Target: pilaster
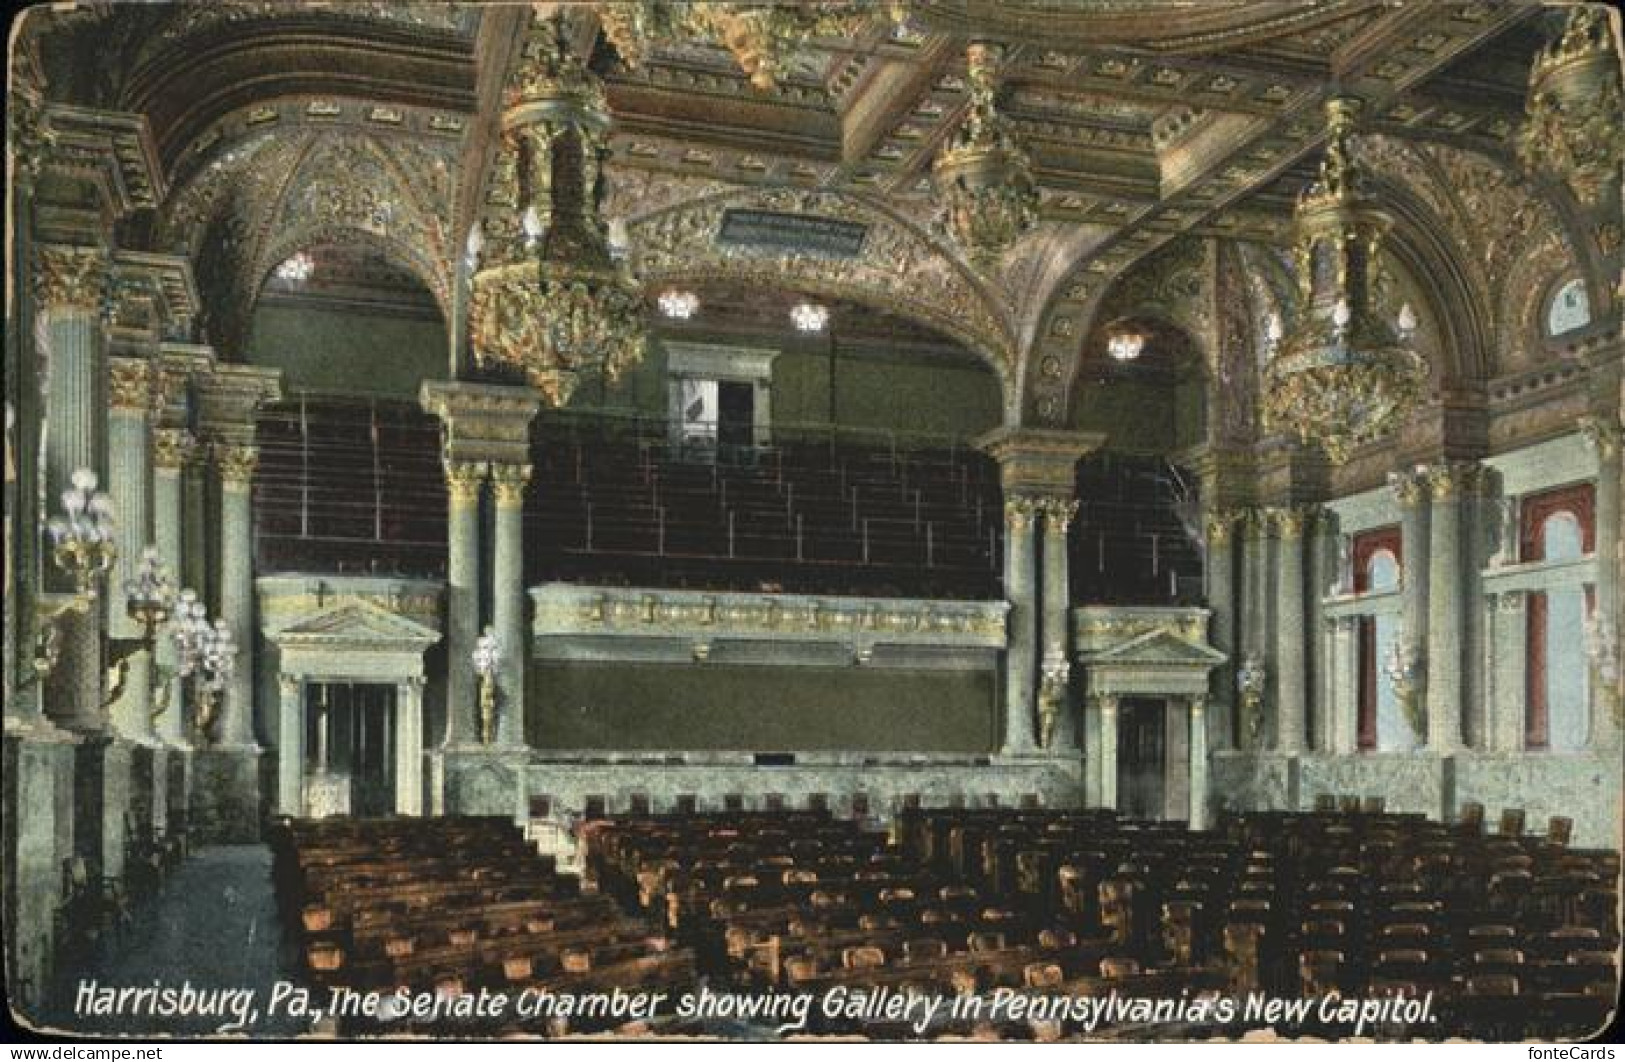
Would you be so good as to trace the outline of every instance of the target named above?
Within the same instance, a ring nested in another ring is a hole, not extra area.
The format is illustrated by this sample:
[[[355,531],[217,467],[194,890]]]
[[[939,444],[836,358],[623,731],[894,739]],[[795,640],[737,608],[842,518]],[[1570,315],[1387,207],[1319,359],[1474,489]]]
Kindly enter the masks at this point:
[[[492,464],[491,477],[495,506],[495,536],[493,570],[493,627],[503,651],[498,674],[498,711],[497,744],[506,747],[525,746],[527,729],[525,691],[526,655],[523,508],[525,491],[532,472],[530,464]]]

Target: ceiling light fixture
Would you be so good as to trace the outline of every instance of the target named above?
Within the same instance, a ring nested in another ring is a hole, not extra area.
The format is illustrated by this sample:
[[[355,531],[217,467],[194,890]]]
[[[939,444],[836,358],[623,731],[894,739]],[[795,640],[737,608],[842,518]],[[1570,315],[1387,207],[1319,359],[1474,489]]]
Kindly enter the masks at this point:
[[[657,301],[661,314],[668,319],[685,320],[691,319],[699,308],[699,297],[690,291],[668,290],[660,294]]]
[[[795,328],[801,333],[810,334],[822,332],[826,328],[829,318],[829,309],[825,306],[807,301],[802,301],[791,308],[790,317]]]
[[[1112,331],[1108,338],[1108,353],[1114,360],[1125,363],[1138,359],[1144,348],[1146,337],[1142,332],[1131,328],[1120,328]]]

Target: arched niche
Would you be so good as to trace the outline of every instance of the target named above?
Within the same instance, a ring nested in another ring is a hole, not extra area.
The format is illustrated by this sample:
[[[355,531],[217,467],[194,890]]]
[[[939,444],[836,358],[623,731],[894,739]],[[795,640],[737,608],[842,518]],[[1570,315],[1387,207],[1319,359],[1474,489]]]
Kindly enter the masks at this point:
[[[1206,429],[1206,378],[1201,355],[1187,331],[1165,319],[1135,313],[1096,322],[1084,344],[1071,398],[1070,427],[1106,434],[1111,451],[1167,457],[1203,442]],[[1112,337],[1116,334],[1137,334],[1143,339],[1140,355],[1128,361],[1112,357]]]
[[[244,355],[249,362],[283,369],[284,392],[352,392],[414,400],[421,380],[444,375],[447,330],[440,302],[421,277],[418,266],[389,243],[361,233],[340,233],[302,243],[286,239],[273,246],[274,263],[260,281],[248,321]],[[293,269],[295,263],[308,263],[308,269]]]

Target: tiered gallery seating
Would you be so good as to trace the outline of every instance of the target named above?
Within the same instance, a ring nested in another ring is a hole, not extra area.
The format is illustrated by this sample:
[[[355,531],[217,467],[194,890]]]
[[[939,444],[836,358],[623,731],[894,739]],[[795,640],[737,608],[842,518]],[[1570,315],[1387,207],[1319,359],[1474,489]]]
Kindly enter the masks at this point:
[[[591,583],[892,596],[981,598],[997,596],[999,540],[1003,520],[996,467],[974,450],[880,447],[847,439],[775,438],[772,445],[723,454],[674,445],[666,437],[602,422],[539,422],[532,451],[537,485],[528,495],[527,558],[532,582],[561,579]]]

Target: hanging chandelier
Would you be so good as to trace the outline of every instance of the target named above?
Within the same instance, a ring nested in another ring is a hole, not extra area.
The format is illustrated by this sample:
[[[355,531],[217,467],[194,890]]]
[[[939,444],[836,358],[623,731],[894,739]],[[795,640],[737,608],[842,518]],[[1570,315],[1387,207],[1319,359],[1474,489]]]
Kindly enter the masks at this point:
[[[1527,120],[1517,139],[1518,156],[1527,171],[1548,173],[1567,182],[1578,199],[1590,205],[1602,201],[1609,187],[1616,187],[1625,157],[1625,125],[1622,121],[1621,77],[1603,5],[1579,3],[1571,8],[1562,36],[1542,50],[1532,65],[1526,107]]]
[[[1388,323],[1376,310],[1374,292],[1381,242],[1392,221],[1376,204],[1351,158],[1350,143],[1358,102],[1336,98],[1326,104],[1330,139],[1316,179],[1305,191],[1296,206],[1295,223],[1299,308],[1295,326],[1269,354],[1263,399],[1264,420],[1269,431],[1291,435],[1340,462],[1359,446],[1389,434],[1424,398],[1429,378],[1427,362],[1407,345],[1416,322],[1408,307],[1401,312],[1401,327]]]
[[[517,367],[553,406],[566,404],[583,378],[594,373],[612,382],[643,357],[645,334],[641,289],[624,262],[611,254],[608,230],[601,213],[609,113],[601,84],[569,50],[558,20],[537,15],[533,20],[518,73],[502,119],[502,140],[493,180],[492,198],[514,214],[485,226],[479,248],[482,265],[473,275],[469,314],[473,352],[479,364]]]
[[[1036,223],[1038,197],[1027,156],[1014,141],[995,105],[997,67],[1002,55],[999,45],[973,41],[966,51],[970,97],[969,111],[950,142],[933,161],[933,175],[938,194],[943,199],[943,225],[978,266],[988,267]]]

